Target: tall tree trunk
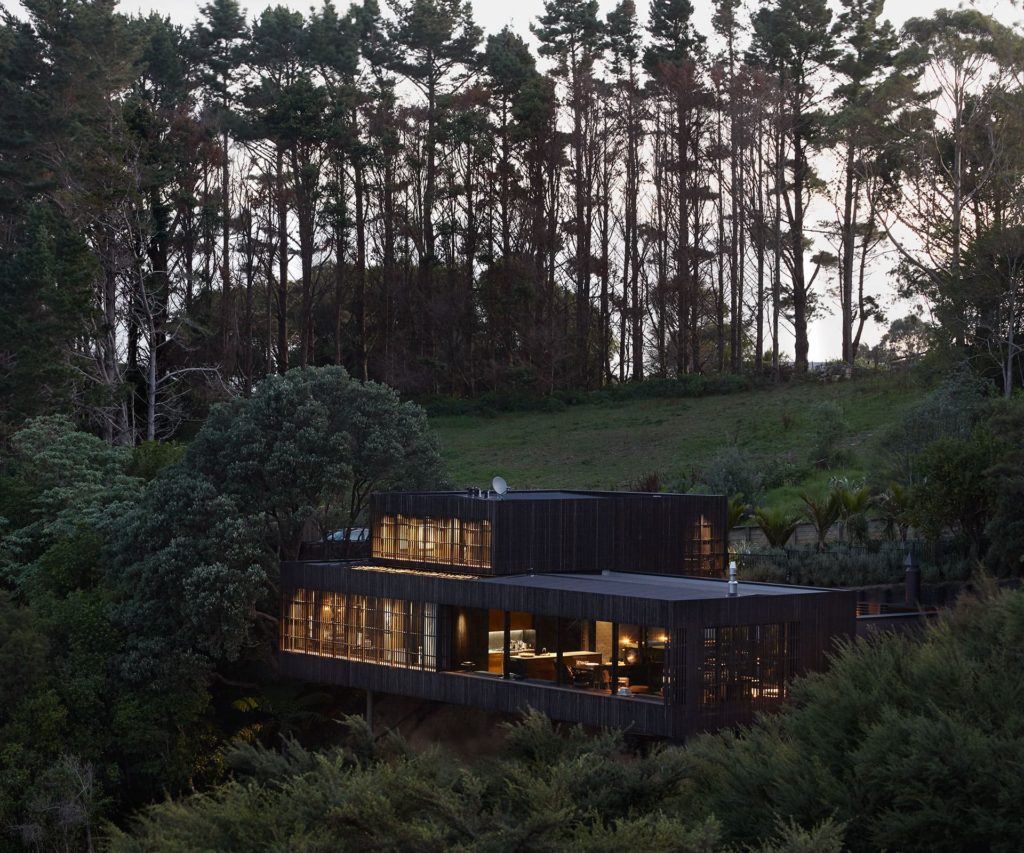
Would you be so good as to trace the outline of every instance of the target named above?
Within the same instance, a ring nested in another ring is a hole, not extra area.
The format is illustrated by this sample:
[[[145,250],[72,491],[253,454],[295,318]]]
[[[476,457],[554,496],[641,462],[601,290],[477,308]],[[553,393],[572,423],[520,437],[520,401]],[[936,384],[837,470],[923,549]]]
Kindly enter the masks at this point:
[[[279,266],[277,285],[277,367],[280,374],[286,373],[289,367],[288,336],[288,271],[289,261],[288,238],[288,216],[284,170],[284,150],[279,147],[277,151],[276,166],[276,183],[278,262]]]
[[[772,364],[773,376],[777,382],[780,377],[780,353],[779,324],[781,309],[782,228],[782,200],[785,190],[785,163],[784,159],[785,143],[781,127],[775,130],[775,199],[773,239],[772,322]],[[781,118],[777,120],[781,123]]]
[[[792,208],[788,207],[788,195],[786,196],[789,221],[792,262],[792,294],[794,317],[794,345],[795,353],[794,366],[797,373],[806,373],[808,366],[808,296],[804,266],[804,242],[805,193],[807,174],[805,141],[798,133],[793,140],[794,155],[793,162],[793,195]],[[798,114],[794,119],[797,126],[803,119]]]
[[[354,164],[356,231],[356,245],[355,284],[353,296],[353,311],[355,327],[355,354],[357,375],[364,381],[369,380],[366,310],[366,288],[367,268],[366,245],[366,196],[365,167],[361,155],[357,155]]]
[[[724,170],[722,166],[722,154],[724,147],[721,107],[716,112],[716,133],[717,139],[716,174],[718,195],[717,204],[717,240],[716,253],[717,281],[716,306],[716,368],[718,373],[724,373],[726,360],[725,325],[725,258],[732,253],[732,244],[727,248],[725,244],[725,185]],[[734,279],[731,290],[735,291]],[[735,317],[735,311],[731,316]]]
[[[765,213],[764,180],[765,182],[763,125],[759,123],[756,135],[756,167],[754,167],[755,217],[757,235],[754,245],[756,260],[756,304],[757,308],[755,323],[755,372],[759,374],[763,370],[764,352],[764,324],[767,223]]]
[[[599,223],[601,262],[600,295],[600,309],[601,331],[600,337],[601,385],[608,384],[611,379],[610,369],[611,345],[610,260],[609,250],[610,234],[612,164],[610,163],[609,138],[610,131],[605,120],[602,127],[601,160],[601,198],[599,208]]]
[[[741,193],[744,181],[744,150],[740,145],[737,112],[739,108],[734,65],[730,59],[730,147],[730,210],[731,214],[729,263],[730,277],[730,369],[735,374],[741,373],[742,365],[744,281],[744,233],[742,223]]]
[[[577,380],[581,387],[589,387],[588,346],[589,342],[590,293],[589,247],[585,234],[589,227],[587,212],[589,201],[586,185],[587,168],[583,122],[583,87],[577,71],[572,80],[574,194],[575,210],[574,218],[575,226],[576,312],[576,356]]]
[[[227,380],[234,372],[236,359],[236,343],[237,335],[230,270],[230,233],[231,229],[229,139],[228,131],[225,126],[222,135],[221,213],[222,223],[221,269],[222,289],[221,301],[222,309],[222,366]]]
[[[315,220],[316,216],[315,185],[316,178],[311,161],[300,159],[298,152],[293,149],[291,156],[292,178],[295,196],[296,217],[298,222],[301,278],[301,291],[299,359],[301,367],[305,368],[314,362],[313,287],[313,264],[315,249]]]
[[[336,182],[338,187],[334,213],[334,239],[335,251],[334,270],[335,276],[334,311],[334,365],[342,365],[344,360],[343,345],[343,324],[346,282],[348,213],[347,202],[347,189],[346,174],[340,153],[335,160]]]
[[[690,279],[690,213],[687,201],[688,195],[688,164],[689,146],[685,105],[680,101],[677,106],[676,126],[677,180],[678,226],[677,248],[677,320],[676,371],[679,376],[688,372],[689,343],[687,334],[689,326],[691,286]]]
[[[632,83],[629,95],[627,158],[626,226],[628,235],[624,249],[624,270],[629,272],[624,275],[623,306],[628,304],[631,323],[631,379],[641,382],[644,377],[643,348],[643,310],[640,303],[639,282],[640,273],[639,224],[638,206],[639,199],[641,127],[637,109],[637,91]]]
[[[421,295],[424,327],[425,353],[431,356],[436,355],[436,343],[434,339],[433,314],[435,251],[435,238],[433,220],[433,211],[436,189],[436,153],[435,149],[436,107],[436,78],[431,75],[428,80],[427,92],[428,96],[426,150],[426,171],[422,215],[422,229],[423,251],[420,274],[421,282]]]
[[[847,138],[846,143],[846,153],[844,173],[844,194],[841,245],[840,286],[842,333],[842,359],[848,365],[853,366],[854,354],[852,343],[853,314],[852,303],[856,224],[856,216],[854,199],[855,191],[855,153],[852,139]]]

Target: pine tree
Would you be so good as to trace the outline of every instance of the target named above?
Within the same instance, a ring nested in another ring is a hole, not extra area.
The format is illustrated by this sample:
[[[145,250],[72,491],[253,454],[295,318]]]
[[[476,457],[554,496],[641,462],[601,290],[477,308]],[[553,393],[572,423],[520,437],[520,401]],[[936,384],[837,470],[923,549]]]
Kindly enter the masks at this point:
[[[813,278],[808,282],[805,269],[807,237],[805,223],[810,197],[819,182],[811,162],[811,152],[819,133],[821,118],[818,110],[817,74],[835,55],[834,40],[830,31],[832,14],[825,0],[778,0],[774,5],[761,8],[753,18],[755,47],[766,66],[779,77],[786,113],[789,173],[781,193],[788,233],[786,259],[790,274],[795,342],[795,367],[798,372],[806,372],[809,346],[808,323],[814,309]]]
[[[237,0],[213,0],[201,8],[201,21],[196,25],[193,34],[201,70],[201,80],[214,112],[214,120],[221,137],[220,213],[221,239],[220,274],[222,286],[221,299],[221,366],[228,377],[234,372],[238,334],[231,284],[231,244],[230,129],[241,55],[240,49],[246,36],[246,20]]]
[[[541,42],[540,54],[555,60],[555,76],[565,81],[572,120],[571,136],[574,215],[572,233],[574,243],[575,327],[576,373],[578,383],[585,388],[590,382],[591,269],[592,187],[586,156],[587,135],[590,130],[587,120],[593,101],[593,69],[602,49],[602,27],[597,15],[597,0],[546,0],[543,13],[531,30]]]
[[[618,113],[625,141],[622,228],[623,232],[622,265],[623,290],[620,309],[619,362],[619,380],[623,381],[628,373],[633,382],[644,378],[644,361],[643,308],[640,286],[642,267],[640,248],[640,195],[643,170],[642,151],[646,110],[640,80],[642,32],[639,27],[634,0],[622,0],[608,15],[606,27],[611,71],[615,80],[618,97]],[[630,356],[627,360],[627,343]]]
[[[644,63],[659,92],[669,103],[674,121],[673,136],[675,161],[670,171],[675,178],[674,208],[669,218],[675,222],[675,295],[676,337],[674,343],[676,373],[681,374],[700,369],[698,328],[700,309],[700,203],[703,190],[701,176],[700,138],[708,96],[700,76],[700,63],[704,54],[704,39],[695,29],[692,21],[693,7],[689,0],[652,0],[649,12],[648,31],[652,40],[644,55]]]
[[[425,100],[424,179],[416,229],[416,246],[420,261],[420,303],[415,310],[424,320],[424,351],[432,355],[435,344],[431,313],[434,294],[434,271],[438,261],[434,220],[437,200],[438,148],[442,142],[440,117],[448,95],[462,87],[476,62],[476,50],[483,34],[473,21],[471,5],[465,0],[393,0],[392,7],[396,19],[389,27],[388,34],[395,47],[388,63],[389,67],[407,79],[418,89]]]

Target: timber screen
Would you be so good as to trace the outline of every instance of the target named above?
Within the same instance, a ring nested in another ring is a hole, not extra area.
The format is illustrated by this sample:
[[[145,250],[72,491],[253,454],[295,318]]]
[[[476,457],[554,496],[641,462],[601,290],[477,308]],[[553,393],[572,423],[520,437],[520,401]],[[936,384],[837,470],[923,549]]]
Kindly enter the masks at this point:
[[[380,516],[372,536],[372,556],[377,558],[461,566],[487,568],[491,567],[491,522],[486,520],[470,520],[451,518],[420,518],[389,514]]]
[[[754,711],[769,707],[785,697],[788,691],[788,683],[798,666],[797,623],[774,623],[727,626],[709,626],[704,628],[702,674],[702,704],[707,708],[714,708],[728,702],[748,703]]]
[[[398,599],[302,589],[297,589],[284,596],[281,647],[283,651],[301,652],[388,666],[432,671],[437,669],[437,606],[432,603],[406,601]]]

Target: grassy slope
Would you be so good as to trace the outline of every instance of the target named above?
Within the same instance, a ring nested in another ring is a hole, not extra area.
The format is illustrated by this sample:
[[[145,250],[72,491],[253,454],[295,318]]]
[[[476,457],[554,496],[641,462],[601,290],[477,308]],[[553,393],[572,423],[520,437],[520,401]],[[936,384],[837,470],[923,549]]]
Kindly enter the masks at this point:
[[[802,484],[778,488],[768,494],[765,503],[797,508],[800,488],[823,486],[832,474],[863,475],[873,451],[872,437],[900,416],[922,394],[906,377],[880,377],[828,385],[809,383],[700,399],[656,400],[572,407],[559,413],[517,413],[488,418],[476,416],[440,417],[431,420],[442,441],[443,454],[455,486],[487,486],[495,473],[504,476],[514,488],[620,488],[648,472],[658,472],[664,488],[686,489],[697,479],[702,468],[719,448],[735,443],[767,466],[780,457],[804,465],[814,428],[809,409],[822,400],[834,400],[842,406],[851,431],[847,442],[851,451],[849,464],[834,472],[813,472]],[[784,422],[786,415],[793,420],[787,429]]]

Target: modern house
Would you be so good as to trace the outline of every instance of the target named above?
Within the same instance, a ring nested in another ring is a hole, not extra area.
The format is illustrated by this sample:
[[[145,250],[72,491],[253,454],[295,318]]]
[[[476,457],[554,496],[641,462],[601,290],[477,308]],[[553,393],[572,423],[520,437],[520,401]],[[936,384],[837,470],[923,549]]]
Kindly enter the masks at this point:
[[[847,591],[742,582],[732,586],[726,579],[726,500],[718,497],[671,494],[535,491],[497,493],[471,492],[385,493],[371,498],[371,557],[361,561],[295,561],[282,564],[281,668],[287,676],[506,712],[534,707],[553,718],[673,738],[744,722],[779,705],[794,674],[822,668],[835,639],[855,633],[855,596]]]

